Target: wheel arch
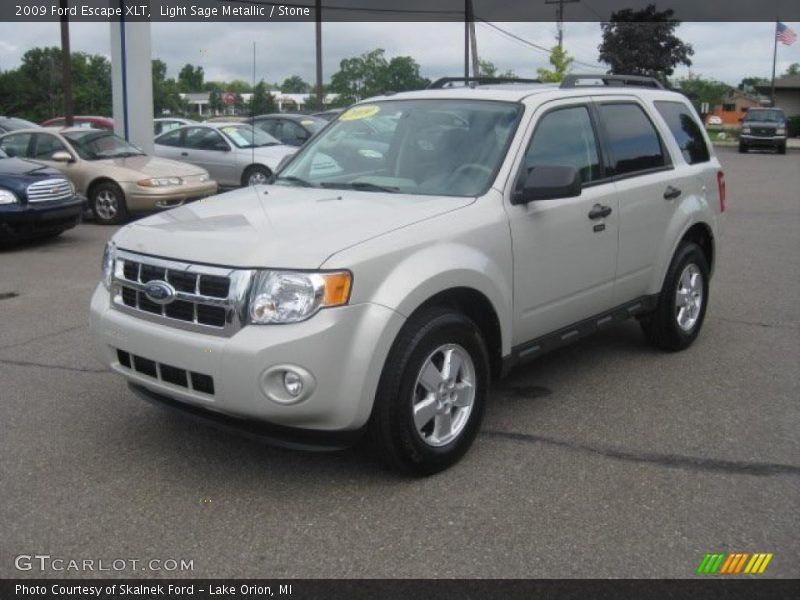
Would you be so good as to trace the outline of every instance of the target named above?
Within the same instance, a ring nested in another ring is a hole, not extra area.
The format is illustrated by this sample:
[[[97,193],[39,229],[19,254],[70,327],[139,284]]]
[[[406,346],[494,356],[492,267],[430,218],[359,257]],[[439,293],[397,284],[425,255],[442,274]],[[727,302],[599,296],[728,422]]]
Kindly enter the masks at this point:
[[[118,182],[111,178],[106,176],[99,176],[92,180],[87,187],[87,198],[91,201],[94,191],[98,185],[105,183],[110,183],[114,185],[119,188],[122,193],[124,199],[124,192]]]
[[[241,173],[240,182],[242,186],[246,186],[247,184],[245,180],[248,170],[255,167],[259,167],[265,169],[269,178],[274,172],[274,170],[266,164],[257,162],[251,162],[244,166]]]

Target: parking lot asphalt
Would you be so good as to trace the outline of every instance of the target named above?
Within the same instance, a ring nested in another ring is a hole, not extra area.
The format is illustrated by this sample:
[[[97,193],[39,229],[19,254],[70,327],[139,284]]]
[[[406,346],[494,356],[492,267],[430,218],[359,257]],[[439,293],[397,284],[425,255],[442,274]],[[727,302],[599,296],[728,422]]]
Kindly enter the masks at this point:
[[[426,479],[409,479],[379,470],[358,450],[319,454],[274,449],[173,416],[137,399],[93,358],[86,324],[89,298],[98,279],[102,247],[114,229],[87,223],[53,241],[0,250],[0,577],[66,576],[297,577],[691,577],[706,552],[767,552],[775,554],[763,577],[800,577],[800,155],[747,154],[720,149],[728,185],[728,212],[706,322],[698,341],[684,353],[666,354],[647,348],[635,322],[624,323],[518,369],[494,386],[483,430],[470,453],[454,469]],[[47,572],[15,570],[14,556],[39,553],[67,559],[192,559],[192,571]]]

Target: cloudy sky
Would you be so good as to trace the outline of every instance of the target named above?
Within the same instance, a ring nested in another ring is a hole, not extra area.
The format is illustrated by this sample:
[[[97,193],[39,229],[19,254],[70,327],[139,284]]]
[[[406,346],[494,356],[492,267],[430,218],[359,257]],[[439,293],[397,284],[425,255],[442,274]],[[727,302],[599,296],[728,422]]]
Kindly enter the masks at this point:
[[[288,75],[297,74],[310,82],[314,77],[314,25],[305,23],[152,23],[152,57],[164,60],[172,77],[186,62],[203,65],[207,80],[252,79],[252,41],[257,42],[257,79],[280,83]],[[418,61],[425,76],[457,75],[463,72],[463,25],[459,23],[330,23],[323,26],[324,71],[326,80],[337,70],[339,61],[380,47],[390,55],[411,55]],[[774,23],[684,23],[677,30],[679,37],[695,47],[691,72],[736,85],[745,76],[771,77]],[[501,70],[512,69],[520,76],[535,76],[536,68],[547,64],[547,55],[507,36],[483,23],[477,23],[478,55],[496,64]],[[16,67],[25,51],[34,46],[59,45],[59,25],[55,23],[18,24],[0,23],[0,71]],[[572,56],[586,64],[577,66],[574,70],[590,71],[589,65],[598,66],[596,58],[601,36],[599,23],[566,23],[565,28],[565,46]],[[109,55],[109,25],[101,23],[72,23],[71,38],[73,50]],[[497,23],[500,27],[537,45],[549,47],[554,44],[556,28],[554,23]],[[794,62],[800,62],[799,42],[791,46],[778,45],[778,75]],[[676,74],[683,76],[689,71],[683,66]],[[800,23],[786,23],[799,32]]]

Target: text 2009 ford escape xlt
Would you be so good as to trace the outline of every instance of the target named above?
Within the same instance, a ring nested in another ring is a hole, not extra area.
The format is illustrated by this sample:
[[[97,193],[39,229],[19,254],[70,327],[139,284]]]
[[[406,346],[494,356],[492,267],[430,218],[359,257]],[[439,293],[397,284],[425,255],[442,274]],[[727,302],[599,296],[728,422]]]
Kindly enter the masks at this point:
[[[685,97],[641,78],[603,76],[584,86],[586,78],[571,76],[561,85],[513,84],[452,87],[445,80],[426,90],[370,99],[349,109],[296,154],[271,185],[254,186],[146,218],[120,229],[106,248],[103,279],[91,301],[91,326],[99,357],[146,399],[287,445],[342,448],[364,436],[390,466],[421,474],[442,470],[463,456],[479,430],[490,380],[517,364],[619,319],[636,316],[650,344],[676,351],[692,344],[703,324],[725,195],[724,175],[693,109]]]

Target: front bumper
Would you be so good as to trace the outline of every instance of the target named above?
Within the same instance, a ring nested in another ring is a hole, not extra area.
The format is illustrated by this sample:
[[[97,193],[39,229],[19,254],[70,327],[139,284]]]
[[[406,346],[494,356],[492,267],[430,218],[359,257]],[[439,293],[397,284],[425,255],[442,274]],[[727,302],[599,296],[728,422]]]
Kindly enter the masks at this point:
[[[749,147],[755,147],[778,148],[785,146],[787,138],[784,136],[758,136],[747,134],[748,135],[742,134],[739,139],[739,142]]]
[[[69,200],[62,201],[35,203],[18,203],[0,206],[0,240],[13,240],[33,238],[70,229],[80,223],[82,215],[82,199],[77,196]]]
[[[97,357],[114,371],[123,375],[128,382],[151,393],[151,398],[165,398],[174,406],[188,405],[185,410],[216,413],[213,420],[232,421],[253,420],[279,427],[297,430],[301,439],[336,432],[358,432],[366,423],[370,414],[380,375],[391,345],[404,321],[402,316],[388,308],[373,304],[361,304],[323,310],[307,321],[290,325],[246,326],[229,338],[188,331],[144,320],[112,308],[105,288],[99,284],[91,300],[90,327]],[[272,368],[286,366],[298,367],[311,374],[315,384],[310,394],[295,404],[278,403],[268,396],[270,378],[265,376]],[[190,374],[201,374],[213,379],[212,393],[196,390],[194,385],[176,385],[165,380],[164,373],[173,373],[170,367]],[[125,364],[118,351],[158,363],[155,377],[142,372]],[[286,438],[286,430],[279,437]]]
[[[141,186],[135,183],[123,183],[121,186],[125,196],[127,207],[130,211],[147,211],[171,208],[179,206],[187,202],[198,200],[216,194],[219,188],[215,181],[210,180],[206,182],[195,184],[184,184],[179,186],[159,187],[150,188]]]

